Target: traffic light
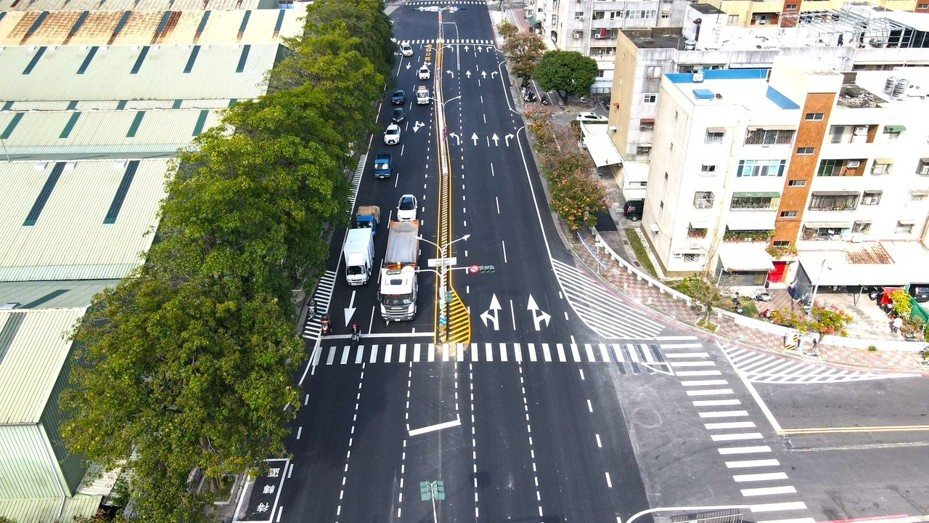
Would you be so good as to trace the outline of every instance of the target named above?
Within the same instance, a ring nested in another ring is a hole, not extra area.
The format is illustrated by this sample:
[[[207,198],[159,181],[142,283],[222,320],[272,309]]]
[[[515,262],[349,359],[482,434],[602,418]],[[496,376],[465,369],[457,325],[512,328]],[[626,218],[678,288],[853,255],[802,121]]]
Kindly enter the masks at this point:
[[[493,265],[482,265],[480,269],[481,274],[482,273],[494,273],[495,271],[495,266]]]

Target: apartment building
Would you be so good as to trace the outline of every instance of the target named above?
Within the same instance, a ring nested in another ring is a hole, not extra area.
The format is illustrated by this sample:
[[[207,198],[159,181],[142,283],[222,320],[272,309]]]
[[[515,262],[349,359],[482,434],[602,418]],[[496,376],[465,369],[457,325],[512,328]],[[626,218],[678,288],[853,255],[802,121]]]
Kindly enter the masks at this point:
[[[663,152],[651,157],[642,229],[665,271],[672,274],[712,271],[722,283],[745,285],[815,280],[827,273],[829,285],[886,285],[919,282],[929,257],[924,245],[929,213],[929,123],[923,116],[928,105],[929,68],[898,68],[892,71],[863,71],[844,73],[812,61],[779,56],[771,69],[729,69],[664,75],[655,123],[654,148]]]
[[[612,85],[613,71],[616,52],[616,40],[620,30],[632,28],[665,27],[681,26],[684,10],[687,4],[686,0],[623,1],[594,0],[528,0],[526,9],[530,23],[542,35],[552,48],[569,51],[576,51],[597,60],[600,75],[592,88],[592,93],[608,93]]]
[[[725,13],[727,25],[747,27],[769,26],[792,27],[798,24],[799,20],[805,16],[814,16],[823,12],[841,9],[847,0],[704,0],[700,3],[710,5]],[[929,0],[873,0],[867,3],[887,10],[925,13],[929,11]]]

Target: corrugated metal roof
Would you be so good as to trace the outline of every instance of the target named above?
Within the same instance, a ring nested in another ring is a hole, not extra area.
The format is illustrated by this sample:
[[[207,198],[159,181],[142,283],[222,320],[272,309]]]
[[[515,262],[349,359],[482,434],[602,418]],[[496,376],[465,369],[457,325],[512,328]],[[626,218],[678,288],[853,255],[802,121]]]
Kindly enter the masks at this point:
[[[116,110],[120,100],[90,100],[83,101],[8,101],[5,110],[17,112],[40,111],[63,111],[67,110],[84,111]],[[219,99],[181,99],[179,107],[176,100],[171,99],[157,100],[128,100],[125,104],[124,110],[179,109],[207,109],[222,110],[228,108],[231,98],[223,98]]]
[[[94,515],[101,502],[102,496],[94,495],[76,495],[71,498],[14,499],[0,499],[0,515],[18,523],[47,523],[57,521],[73,521],[75,517],[88,518]]]
[[[65,167],[32,225],[24,225],[27,216],[33,211],[50,176],[55,171],[55,163],[12,162],[0,164],[0,179],[4,180],[4,191],[0,192],[0,281],[117,279],[123,277],[143,262],[139,255],[149,249],[154,235],[146,233],[156,226],[159,203],[164,196],[164,183],[169,160],[141,160],[123,201],[121,210],[114,224],[103,223],[130,163],[108,160],[72,162],[73,168]]]
[[[0,11],[41,11],[74,10],[127,11],[201,10],[227,10],[260,9],[275,10],[261,4],[273,4],[273,2],[258,0],[143,0],[139,1],[131,0],[39,0],[30,1],[19,0],[0,0]]]
[[[38,309],[85,307],[89,306],[93,296],[106,288],[111,288],[116,286],[120,280],[70,280],[48,281],[0,282],[0,304],[7,303],[20,303],[19,308]]]
[[[77,73],[93,48],[76,46],[48,47],[7,47],[0,55],[0,71],[7,71],[9,80],[0,84],[0,100],[103,100],[223,98],[248,99],[257,97],[264,93],[263,79],[265,72],[274,65],[280,44],[257,44],[251,46],[244,72],[236,72],[243,46],[237,45],[202,46],[190,73],[183,73],[191,52],[191,45],[151,46],[136,75],[131,73],[144,49],[140,46],[106,46],[98,48],[82,74]],[[28,74],[21,74],[43,48],[44,52]]]
[[[86,307],[65,309],[23,310],[0,311],[0,346],[6,344],[7,348],[0,362],[0,425],[13,424],[33,424],[38,423],[63,365],[71,350],[72,342],[66,338],[77,321],[86,311]]]
[[[171,157],[176,156],[178,149],[188,147],[195,136],[202,113],[202,109],[130,109],[127,103],[127,110],[57,111],[34,111],[28,112],[0,111],[0,130],[7,129],[17,114],[22,115],[15,127],[4,140],[5,149],[0,152],[4,160],[8,155],[11,160],[39,160],[111,158],[125,159]],[[210,109],[203,124],[204,130],[220,123],[219,111]],[[76,112],[81,114],[72,125],[72,117]],[[67,136],[63,132],[70,123],[71,127]]]

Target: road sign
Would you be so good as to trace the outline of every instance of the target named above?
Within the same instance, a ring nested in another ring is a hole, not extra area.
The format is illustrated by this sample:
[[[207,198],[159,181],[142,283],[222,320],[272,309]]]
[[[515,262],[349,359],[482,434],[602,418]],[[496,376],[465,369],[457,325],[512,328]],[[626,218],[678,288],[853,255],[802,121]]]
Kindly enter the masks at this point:
[[[427,266],[430,267],[449,266],[453,266],[457,264],[457,257],[450,257],[448,258],[433,258],[427,260]]]
[[[476,274],[480,272],[481,270],[481,266],[477,265],[469,265],[467,269],[467,273],[470,274]]]

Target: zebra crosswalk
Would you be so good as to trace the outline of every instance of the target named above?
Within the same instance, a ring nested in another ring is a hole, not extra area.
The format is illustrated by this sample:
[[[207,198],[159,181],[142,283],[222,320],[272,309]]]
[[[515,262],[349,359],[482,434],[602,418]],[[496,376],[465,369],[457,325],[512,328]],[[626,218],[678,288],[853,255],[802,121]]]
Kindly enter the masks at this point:
[[[905,377],[913,375],[906,374],[875,373],[842,369],[825,364],[805,362],[791,358],[734,347],[723,347],[723,351],[727,356],[734,367],[743,373],[750,382],[757,383],[780,383],[803,384],[848,382]]]
[[[321,319],[322,311],[328,310],[337,276],[335,272],[327,270],[320,279],[311,301],[310,311],[308,314],[303,330],[303,337],[309,339],[314,339],[319,336],[321,328]],[[316,303],[314,311],[312,303]]]
[[[482,363],[601,363],[617,365],[620,374],[651,374],[656,372],[669,373],[670,367],[658,344],[636,343],[476,343],[452,345],[424,343],[359,344],[356,348],[344,343],[340,344],[326,343],[314,352],[312,365],[384,364],[399,363],[427,363],[452,361]]]
[[[570,305],[586,325],[601,336],[608,339],[652,339],[662,331],[664,326],[647,316],[633,309],[608,292],[597,282],[588,278],[575,268],[552,258],[552,266]]]
[[[464,39],[450,38],[443,41],[447,45],[479,45],[492,46],[494,45],[494,41],[490,39]],[[436,43],[436,39],[413,39],[409,40],[401,40],[400,43],[406,43],[412,45],[433,45]]]
[[[407,3],[408,6],[435,5],[445,6],[450,5],[486,5],[486,2],[482,0],[443,0],[439,2],[435,0],[414,0]]]

